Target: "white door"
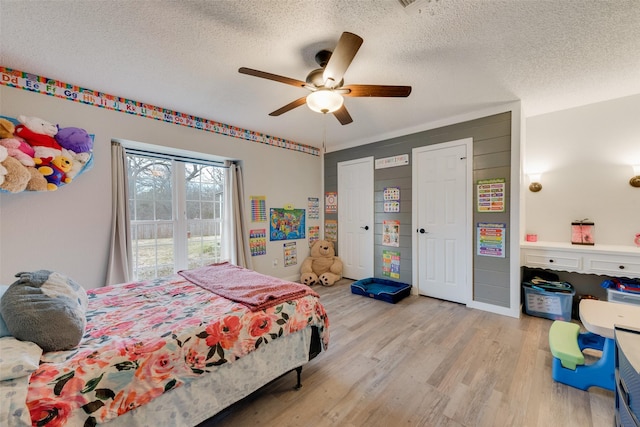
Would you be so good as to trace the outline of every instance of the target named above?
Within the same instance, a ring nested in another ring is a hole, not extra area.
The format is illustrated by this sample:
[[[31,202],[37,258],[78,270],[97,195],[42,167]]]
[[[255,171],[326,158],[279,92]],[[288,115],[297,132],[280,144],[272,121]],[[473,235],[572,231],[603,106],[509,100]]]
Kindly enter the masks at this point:
[[[418,249],[414,260],[414,283],[418,282],[418,290],[420,294],[450,301],[465,303],[471,299],[470,261],[472,248],[469,198],[470,190],[470,161],[467,157],[471,151],[471,138],[414,149],[412,154],[413,162],[413,199],[414,249]]]
[[[337,163],[338,178],[338,255],[343,263],[343,277],[356,280],[373,277],[374,229],[374,190],[373,186],[374,176],[374,162],[373,157]]]

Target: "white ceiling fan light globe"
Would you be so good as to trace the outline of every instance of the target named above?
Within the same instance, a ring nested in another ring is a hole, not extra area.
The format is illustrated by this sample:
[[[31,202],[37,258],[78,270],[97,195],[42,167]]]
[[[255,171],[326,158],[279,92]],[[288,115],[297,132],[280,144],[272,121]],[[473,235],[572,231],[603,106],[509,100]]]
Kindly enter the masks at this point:
[[[333,113],[342,107],[344,99],[341,95],[329,89],[319,89],[306,96],[306,105],[312,110],[319,113]]]

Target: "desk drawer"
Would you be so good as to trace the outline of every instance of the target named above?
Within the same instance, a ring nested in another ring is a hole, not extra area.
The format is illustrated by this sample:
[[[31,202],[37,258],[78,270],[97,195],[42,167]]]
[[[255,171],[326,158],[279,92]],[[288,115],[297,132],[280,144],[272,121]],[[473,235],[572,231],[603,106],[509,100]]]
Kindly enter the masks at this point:
[[[621,427],[640,427],[640,422],[636,416],[631,413],[625,402],[620,400],[616,402],[620,406],[617,406],[616,417],[617,425]]]
[[[640,256],[618,256],[602,254],[592,254],[584,256],[584,267],[585,273],[602,274],[618,277],[628,277],[632,278],[636,277],[640,277]]]
[[[535,267],[558,270],[575,271],[581,270],[582,266],[582,257],[559,251],[532,250],[528,249],[523,254],[523,264],[529,267]]]
[[[629,360],[625,352],[618,347],[618,378],[616,378],[617,386],[619,392],[620,400],[626,404],[631,412],[640,418],[640,375],[636,369]]]

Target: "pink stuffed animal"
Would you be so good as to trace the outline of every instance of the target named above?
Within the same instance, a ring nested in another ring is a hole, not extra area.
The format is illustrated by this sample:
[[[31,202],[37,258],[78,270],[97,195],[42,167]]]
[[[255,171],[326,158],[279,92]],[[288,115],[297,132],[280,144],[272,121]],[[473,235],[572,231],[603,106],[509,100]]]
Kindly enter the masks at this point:
[[[0,139],[0,145],[6,148],[9,156],[13,157],[20,161],[24,166],[35,166],[34,158],[35,154],[35,150],[20,137],[15,137],[11,138]]]

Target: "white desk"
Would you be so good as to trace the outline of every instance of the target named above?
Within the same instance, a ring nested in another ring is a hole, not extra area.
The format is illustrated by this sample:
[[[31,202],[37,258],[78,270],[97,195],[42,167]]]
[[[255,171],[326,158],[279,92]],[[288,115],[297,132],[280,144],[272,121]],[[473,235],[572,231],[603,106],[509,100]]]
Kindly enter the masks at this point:
[[[597,244],[593,246],[584,245],[573,245],[569,243],[553,242],[521,242],[521,265],[532,268],[538,268],[587,274],[603,275],[613,277],[640,278],[640,247],[628,246],[603,245]]]
[[[640,328],[640,305],[625,304],[589,299],[584,299],[580,301],[579,311],[581,321],[586,329],[591,332],[606,338],[614,339],[614,325],[628,326]]]

